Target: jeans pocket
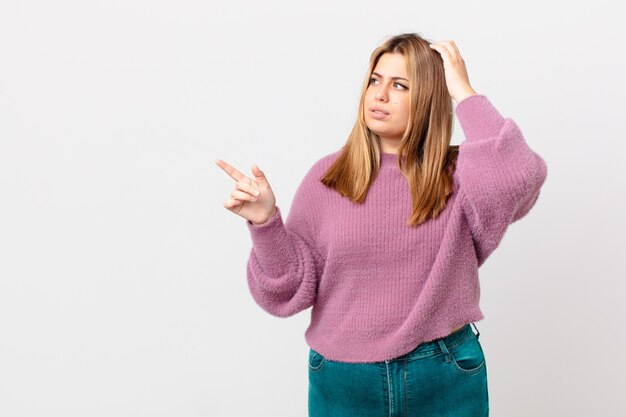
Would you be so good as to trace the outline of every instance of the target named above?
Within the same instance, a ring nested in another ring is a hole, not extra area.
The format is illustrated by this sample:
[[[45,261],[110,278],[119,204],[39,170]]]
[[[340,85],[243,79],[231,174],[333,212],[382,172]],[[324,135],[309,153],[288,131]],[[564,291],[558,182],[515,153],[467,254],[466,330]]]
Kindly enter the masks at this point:
[[[313,372],[317,372],[318,371],[323,367],[326,362],[326,358],[319,353],[310,348],[309,352],[308,363],[309,370]]]
[[[472,332],[471,336],[450,350],[454,367],[460,372],[464,374],[474,374],[479,372],[486,367],[486,362],[484,353],[481,345],[476,335]]]

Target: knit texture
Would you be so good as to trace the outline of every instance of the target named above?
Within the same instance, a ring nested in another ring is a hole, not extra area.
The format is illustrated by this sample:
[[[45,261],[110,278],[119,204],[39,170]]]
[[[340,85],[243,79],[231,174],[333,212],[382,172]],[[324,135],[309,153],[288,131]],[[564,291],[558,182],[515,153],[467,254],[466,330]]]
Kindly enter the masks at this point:
[[[275,214],[264,223],[256,225],[246,220],[252,242],[247,268],[247,282],[253,299],[263,310],[277,317],[288,317],[313,306],[305,338],[309,346],[330,360],[353,363],[371,363],[395,358],[409,352],[422,343],[449,335],[455,327],[484,318],[479,306],[480,292],[478,269],[500,243],[509,225],[526,215],[535,204],[547,174],[546,162],[529,147],[516,123],[510,118],[504,118],[484,95],[476,94],[458,102],[455,112],[466,138],[461,144],[453,179],[453,192],[437,219],[430,219],[416,228],[405,224],[411,212],[411,195],[408,183],[398,166],[396,153],[381,154],[381,166],[363,204],[353,203],[318,180],[341,152],[333,152],[316,161],[303,178],[295,194],[285,223],[278,205]]]

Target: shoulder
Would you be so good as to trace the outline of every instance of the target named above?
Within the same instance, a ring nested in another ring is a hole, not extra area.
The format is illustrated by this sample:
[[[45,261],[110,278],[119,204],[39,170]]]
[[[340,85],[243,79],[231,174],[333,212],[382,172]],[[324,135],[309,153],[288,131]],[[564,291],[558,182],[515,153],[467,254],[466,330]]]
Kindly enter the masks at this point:
[[[342,149],[341,149],[334,151],[323,156],[317,160],[314,164],[314,166],[317,166],[326,168],[330,166],[337,159],[341,153]]]
[[[316,160],[315,161],[310,168],[306,176],[309,177],[314,177],[313,179],[319,180],[329,167],[334,163],[341,153],[341,149],[330,153],[326,154]]]
[[[326,186],[320,181],[326,171],[339,155],[341,151],[336,151],[317,158],[308,169],[297,188],[292,206],[296,208],[295,212],[301,209],[305,210],[316,202],[323,201],[321,197],[325,191]]]
[[[323,155],[316,159],[306,172],[299,185],[300,192],[309,195],[324,186],[321,179],[332,164],[336,160],[340,154],[341,150]]]

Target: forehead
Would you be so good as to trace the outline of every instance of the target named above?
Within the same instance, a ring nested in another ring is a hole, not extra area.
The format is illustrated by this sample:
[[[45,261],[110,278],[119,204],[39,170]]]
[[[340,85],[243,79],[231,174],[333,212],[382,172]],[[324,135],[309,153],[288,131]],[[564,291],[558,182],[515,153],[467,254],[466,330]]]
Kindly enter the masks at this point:
[[[384,53],[379,59],[374,69],[375,72],[377,72],[386,77],[390,77],[395,76],[408,78],[406,68],[406,61],[403,55],[399,53]]]

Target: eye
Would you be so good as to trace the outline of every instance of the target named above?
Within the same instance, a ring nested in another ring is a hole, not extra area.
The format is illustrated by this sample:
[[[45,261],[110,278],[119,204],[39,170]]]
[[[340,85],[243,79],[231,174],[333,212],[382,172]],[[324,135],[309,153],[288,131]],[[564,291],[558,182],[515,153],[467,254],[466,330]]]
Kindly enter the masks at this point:
[[[402,89],[408,90],[408,87],[398,82],[395,82],[394,85],[398,85],[402,87]],[[373,77],[371,78],[370,79],[370,84],[371,84],[375,81],[379,81],[375,78]]]

